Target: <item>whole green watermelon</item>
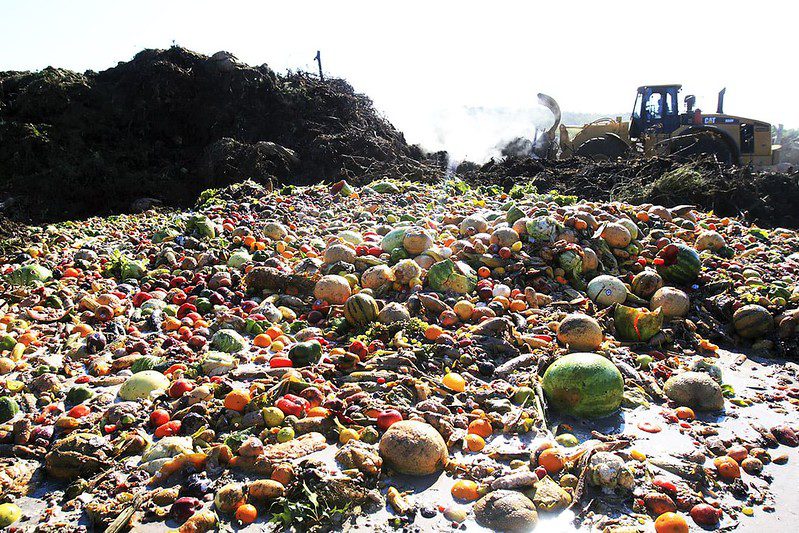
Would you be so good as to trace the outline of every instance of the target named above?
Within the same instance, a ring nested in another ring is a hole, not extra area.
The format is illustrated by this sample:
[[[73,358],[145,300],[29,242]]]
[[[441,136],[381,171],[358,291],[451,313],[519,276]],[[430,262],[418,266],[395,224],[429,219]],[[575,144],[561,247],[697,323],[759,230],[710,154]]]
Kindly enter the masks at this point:
[[[595,353],[573,353],[562,357],[551,364],[544,374],[542,381],[543,390],[551,405],[560,412],[583,418],[598,418],[610,415],[620,407],[624,390],[624,381],[620,372],[611,361]]]

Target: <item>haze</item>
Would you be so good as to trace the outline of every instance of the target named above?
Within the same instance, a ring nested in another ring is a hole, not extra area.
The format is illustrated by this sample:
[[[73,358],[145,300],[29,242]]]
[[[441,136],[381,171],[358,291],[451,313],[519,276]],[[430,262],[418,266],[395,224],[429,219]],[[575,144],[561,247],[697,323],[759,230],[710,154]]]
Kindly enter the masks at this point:
[[[207,54],[226,49],[249,64],[268,63],[274,70],[317,70],[313,56],[319,48],[326,75],[344,77],[359,91],[371,95],[377,106],[412,141],[431,149],[449,149],[457,158],[485,159],[501,141],[520,135],[531,136],[534,122],[545,123],[550,115],[536,105],[535,93],[544,92],[556,98],[564,111],[603,114],[630,114],[637,86],[649,83],[683,83],[684,94],[696,94],[701,109],[714,112],[716,92],[726,86],[725,112],[792,126],[799,126],[799,110],[793,99],[799,75],[792,64],[794,9],[783,2],[759,1],[756,9],[735,7],[725,1],[617,2],[572,1],[568,2],[424,2],[412,0],[391,4],[376,2],[224,2],[196,1],[79,2],[2,0],[3,30],[0,34],[0,70],[35,70],[51,65],[81,71],[106,69],[146,48],[166,48],[174,43]]]

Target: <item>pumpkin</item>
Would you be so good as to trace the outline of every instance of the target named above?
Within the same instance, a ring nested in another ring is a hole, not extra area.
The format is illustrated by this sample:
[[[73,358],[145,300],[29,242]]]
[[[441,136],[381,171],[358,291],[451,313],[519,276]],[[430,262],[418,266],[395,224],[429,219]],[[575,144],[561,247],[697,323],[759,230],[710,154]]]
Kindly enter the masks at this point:
[[[655,271],[650,269],[646,269],[636,274],[631,283],[631,289],[632,293],[644,299],[648,299],[663,286],[663,278]]]
[[[519,235],[512,227],[503,226],[495,229],[490,238],[490,243],[495,244],[500,247],[510,247],[519,240]]]
[[[410,284],[412,280],[420,278],[422,271],[421,267],[412,259],[402,259],[393,267],[393,271],[396,281],[404,285]]]
[[[484,217],[475,214],[466,217],[461,223],[459,228],[461,235],[472,235],[486,232],[488,228],[488,224]]]
[[[624,225],[617,223],[608,223],[605,227],[601,234],[602,238],[612,247],[617,248],[624,248],[630,244],[632,237],[629,230]]]
[[[744,305],[736,311],[733,316],[733,324],[736,331],[740,336],[749,339],[754,339],[765,335],[771,332],[774,328],[774,320],[770,312],[765,308],[756,304]]]
[[[576,313],[565,316],[558,326],[557,337],[562,344],[567,345],[570,349],[578,351],[588,351],[597,349],[604,339],[603,332],[599,324],[594,318],[584,314]]]
[[[378,314],[378,321],[383,324],[389,324],[411,320],[410,314],[407,308],[402,303],[392,302],[383,307]]]
[[[395,249],[403,247],[404,235],[408,228],[398,228],[390,231],[385,235],[381,241],[381,249],[386,252],[390,252]]]
[[[150,370],[134,373],[121,387],[119,391],[119,397],[126,401],[131,401],[148,398],[153,391],[160,390],[165,390],[169,388],[170,382],[168,378],[159,372]]]
[[[324,254],[324,262],[327,264],[331,264],[341,262],[350,264],[354,263],[357,256],[353,248],[345,244],[339,243],[334,243],[327,247]]]
[[[435,264],[429,269],[427,278],[431,288],[438,292],[445,292],[449,291],[461,294],[466,294],[472,292],[476,286],[477,278],[475,271],[468,265],[460,261],[456,262],[446,259]]]
[[[717,232],[711,230],[707,230],[700,233],[695,242],[695,246],[698,251],[709,250],[713,252],[717,252],[726,246],[725,238]]]
[[[379,443],[379,452],[385,463],[394,470],[405,475],[424,476],[439,472],[448,462],[448,452],[446,444],[439,432],[429,424],[414,420],[403,420],[394,423],[388,428]]]
[[[349,297],[345,303],[344,308],[345,317],[348,323],[357,326],[362,326],[371,323],[377,318],[378,312],[378,307],[377,303],[373,297],[362,293],[358,293]]]
[[[336,275],[325,275],[317,282],[314,288],[314,296],[318,299],[323,300],[333,305],[339,305],[344,304],[351,294],[351,287],[347,279],[342,276]]]
[[[367,269],[361,276],[360,283],[363,288],[375,290],[385,285],[392,283],[396,280],[394,273],[390,267],[386,265],[377,265]]]
[[[608,275],[601,275],[592,279],[587,286],[587,292],[589,297],[598,304],[604,306],[608,306],[614,303],[623,303],[627,297],[627,291],[623,282],[614,276]]]
[[[294,344],[288,352],[288,356],[294,367],[303,367],[315,364],[320,360],[322,352],[322,345],[316,340],[312,340],[305,342],[301,342]]]
[[[410,254],[415,256],[420,254],[431,248],[433,245],[433,239],[429,234],[420,228],[414,227],[409,229],[405,232],[402,243],[405,250]]]
[[[8,421],[15,417],[20,411],[19,405],[17,403],[13,398],[6,396],[2,396],[0,399],[0,424]]]
[[[624,381],[620,372],[611,361],[595,353],[573,353],[559,358],[547,368],[542,379],[542,389],[554,408],[562,412],[578,417],[597,418],[609,415],[617,410],[621,404],[624,391]]]
[[[665,280],[682,285],[686,285],[696,280],[701,270],[701,261],[697,252],[692,248],[683,244],[676,244],[672,243],[667,245],[659,251],[657,258],[662,259],[661,264],[657,264],[657,271]]]
[[[687,315],[690,309],[690,300],[688,296],[684,291],[671,287],[662,287],[656,291],[652,297],[650,304],[650,309],[655,310],[659,308],[662,309],[664,316],[669,319],[677,317],[683,317]]]
[[[654,335],[660,331],[663,323],[663,311],[660,307],[655,311],[650,311],[618,304],[614,312],[614,322],[617,335],[621,340],[632,341],[645,342],[651,339]]]

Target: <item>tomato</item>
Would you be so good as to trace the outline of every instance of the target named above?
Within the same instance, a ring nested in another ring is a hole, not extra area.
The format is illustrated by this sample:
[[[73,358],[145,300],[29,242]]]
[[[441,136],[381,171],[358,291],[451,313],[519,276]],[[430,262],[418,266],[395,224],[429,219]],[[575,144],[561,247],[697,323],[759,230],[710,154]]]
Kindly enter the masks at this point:
[[[153,427],[157,427],[161,426],[165,424],[170,421],[170,416],[167,410],[159,409],[152,412],[150,416],[150,423]]]
[[[275,356],[270,359],[269,364],[271,368],[291,368],[293,365],[292,361],[288,357],[282,356]]]
[[[176,435],[179,431],[182,423],[178,420],[172,420],[162,425],[158,426],[154,433],[154,437],[159,438]]]
[[[84,404],[79,404],[72,408],[67,412],[67,416],[74,418],[81,418],[88,415],[90,413],[90,409]]]
[[[300,417],[309,406],[308,401],[304,398],[290,394],[287,394],[276,401],[275,405],[286,415],[292,415]]]
[[[396,410],[392,409],[388,409],[379,413],[377,417],[377,424],[378,428],[384,431],[388,429],[391,425],[404,419],[401,414]]]
[[[177,379],[170,387],[168,393],[170,397],[175,398],[179,398],[187,392],[191,391],[194,387],[193,383],[188,380],[184,379]]]

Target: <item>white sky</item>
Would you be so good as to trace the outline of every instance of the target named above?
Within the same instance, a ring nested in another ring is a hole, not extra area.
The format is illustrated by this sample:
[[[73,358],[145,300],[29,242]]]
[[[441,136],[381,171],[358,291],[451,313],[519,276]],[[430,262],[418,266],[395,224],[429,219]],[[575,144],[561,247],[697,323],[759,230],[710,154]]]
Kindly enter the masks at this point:
[[[107,68],[145,48],[165,48],[175,43],[206,54],[225,49],[249,64],[267,63],[276,70],[295,69],[315,70],[314,54],[321,48],[324,72],[348,79],[357,90],[371,96],[380,110],[412,141],[434,149],[445,147],[472,156],[506,137],[527,132],[538,91],[554,96],[565,111],[629,113],[639,84],[683,83],[685,93],[697,94],[700,108],[714,112],[716,92],[726,85],[725,112],[799,127],[799,108],[795,99],[799,77],[795,61],[797,9],[788,1],[733,2],[728,0],[620,1],[553,0],[549,2],[404,1],[400,2],[292,1],[269,2],[174,0],[122,2],[118,1],[0,0],[0,70],[40,69],[49,65],[79,70]],[[464,107],[483,107],[487,114],[467,114]]]

